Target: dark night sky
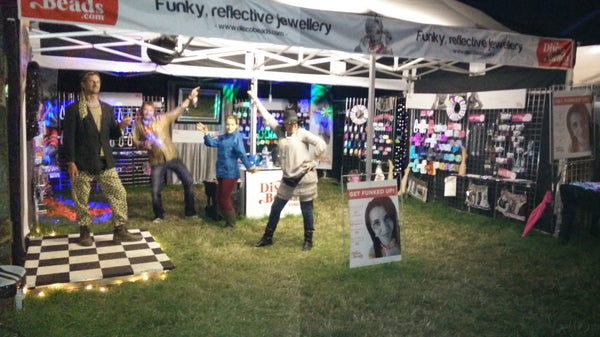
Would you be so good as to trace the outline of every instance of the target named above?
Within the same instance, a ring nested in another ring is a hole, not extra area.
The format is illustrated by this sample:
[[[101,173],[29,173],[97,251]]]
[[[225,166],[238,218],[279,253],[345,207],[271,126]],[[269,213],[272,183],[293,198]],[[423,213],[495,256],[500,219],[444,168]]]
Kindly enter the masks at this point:
[[[457,0],[482,11],[503,25],[519,33],[542,37],[569,38],[574,40],[582,46],[600,44],[600,0],[594,0],[467,0]]]

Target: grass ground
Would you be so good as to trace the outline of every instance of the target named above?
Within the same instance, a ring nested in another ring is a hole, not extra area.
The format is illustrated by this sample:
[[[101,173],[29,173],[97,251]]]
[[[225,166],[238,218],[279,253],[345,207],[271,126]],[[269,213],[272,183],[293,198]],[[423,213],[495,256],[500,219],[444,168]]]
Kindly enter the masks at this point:
[[[600,248],[599,239],[580,232],[566,245],[549,235],[534,231],[524,238],[519,237],[524,223],[461,212],[439,203],[424,203],[410,198],[403,201],[402,262],[350,269],[348,265],[348,234],[343,219],[346,213],[339,186],[331,179],[322,179],[315,207],[315,247],[309,252],[302,252],[302,217],[293,216],[282,219],[274,238],[274,246],[255,249],[252,245],[262,234],[266,220],[241,219],[233,231],[224,231],[219,223],[206,219],[201,223],[183,219],[183,195],[179,186],[168,186],[163,193],[168,216],[163,224],[152,224],[149,187],[128,187],[130,228],[144,228],[150,231],[177,267],[164,279],[110,286],[106,293],[88,291],[50,291],[45,298],[27,296],[22,311],[4,310],[0,316],[5,332],[13,331],[22,336],[486,336],[600,336]],[[40,224],[41,232],[75,233],[76,225],[56,225]],[[199,205],[203,205],[203,186],[198,185]],[[96,230],[110,230],[110,223],[98,224]]]

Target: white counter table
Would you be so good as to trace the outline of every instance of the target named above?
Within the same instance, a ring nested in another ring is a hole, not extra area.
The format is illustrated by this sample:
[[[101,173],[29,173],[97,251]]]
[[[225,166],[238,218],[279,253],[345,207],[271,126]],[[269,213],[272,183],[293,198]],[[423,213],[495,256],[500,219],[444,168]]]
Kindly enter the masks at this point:
[[[248,218],[261,218],[269,215],[271,206],[276,196],[281,180],[283,174],[281,169],[277,168],[263,168],[255,173],[250,173],[245,170],[241,170],[241,177],[240,208]],[[301,213],[299,200],[289,200],[281,214],[282,217],[291,214],[296,215]]]

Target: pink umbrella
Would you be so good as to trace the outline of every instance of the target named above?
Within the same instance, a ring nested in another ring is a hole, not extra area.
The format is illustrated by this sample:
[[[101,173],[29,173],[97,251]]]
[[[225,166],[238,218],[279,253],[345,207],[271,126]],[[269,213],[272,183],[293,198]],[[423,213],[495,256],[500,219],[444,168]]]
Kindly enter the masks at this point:
[[[547,191],[544,196],[542,201],[531,213],[528,218],[527,222],[523,231],[522,236],[523,238],[527,234],[537,221],[541,217],[547,206],[552,200],[552,195],[551,191]]]

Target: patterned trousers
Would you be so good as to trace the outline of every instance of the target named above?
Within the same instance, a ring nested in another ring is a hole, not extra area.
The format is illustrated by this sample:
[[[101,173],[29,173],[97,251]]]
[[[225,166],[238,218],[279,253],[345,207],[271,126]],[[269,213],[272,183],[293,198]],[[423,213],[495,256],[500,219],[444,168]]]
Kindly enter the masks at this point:
[[[92,180],[96,180],[108,201],[112,212],[112,219],[114,227],[127,224],[127,205],[126,192],[115,168],[104,170],[98,174],[94,175],[80,170],[76,179],[71,182],[72,188],[72,196],[75,205],[76,219],[77,223],[81,226],[90,226],[93,222],[92,216],[89,212],[89,199],[91,188],[90,184]]]

